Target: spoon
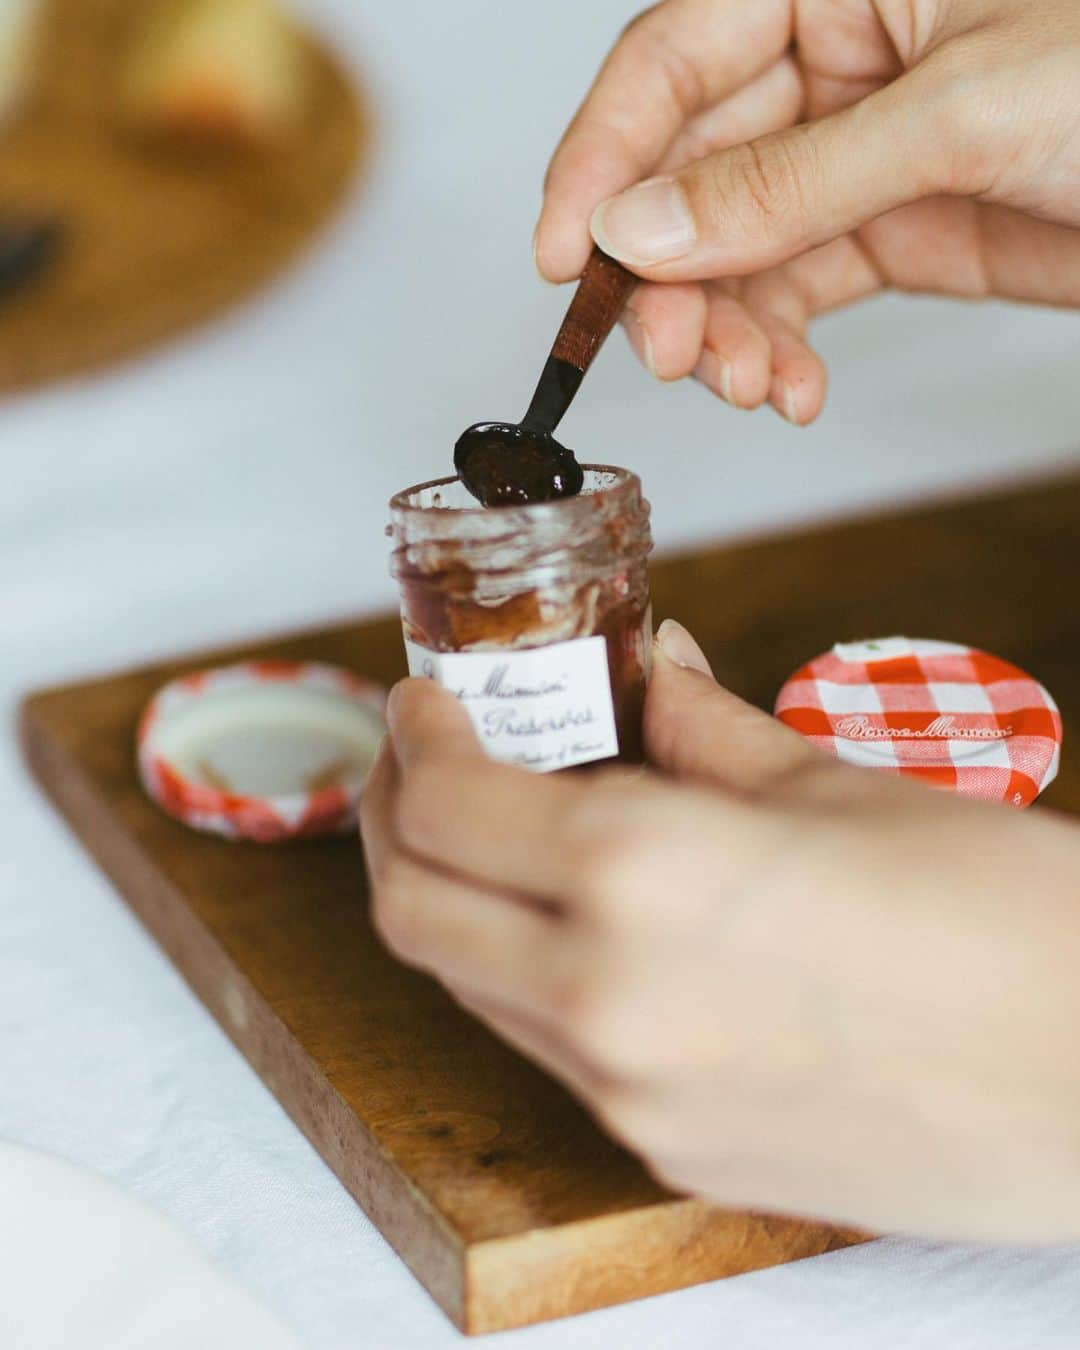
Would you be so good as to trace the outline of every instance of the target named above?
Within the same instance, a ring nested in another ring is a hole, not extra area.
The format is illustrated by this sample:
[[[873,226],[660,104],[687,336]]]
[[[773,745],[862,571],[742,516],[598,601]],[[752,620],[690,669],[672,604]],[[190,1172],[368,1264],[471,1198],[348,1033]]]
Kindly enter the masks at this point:
[[[547,501],[580,493],[585,474],[572,451],[555,440],[553,434],[572,401],[588,369],[621,312],[637,278],[603,252],[594,248],[546,363],[529,408],[520,423],[485,422],[470,426],[455,445],[454,464],[464,485],[485,507]]]

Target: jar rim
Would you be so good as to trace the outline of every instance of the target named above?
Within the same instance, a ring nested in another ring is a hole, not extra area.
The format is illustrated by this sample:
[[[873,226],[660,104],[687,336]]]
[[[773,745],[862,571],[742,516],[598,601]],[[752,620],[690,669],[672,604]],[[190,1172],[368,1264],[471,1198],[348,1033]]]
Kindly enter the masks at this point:
[[[582,464],[584,471],[611,477],[612,481],[593,491],[583,491],[575,496],[556,499],[551,501],[493,507],[486,507],[478,503],[464,507],[421,505],[412,500],[424,492],[460,483],[457,475],[437,478],[402,489],[390,499],[389,507],[395,519],[453,519],[462,521],[511,517],[537,523],[552,522],[558,517],[570,522],[582,512],[594,510],[598,497],[610,501],[642,492],[639,476],[623,467],[601,464]]]
[[[400,581],[411,577],[462,576],[467,569],[471,587],[501,595],[554,584],[583,571],[602,576],[651,551],[650,510],[637,475],[628,470],[606,465],[586,465],[586,490],[579,495],[547,502],[486,508],[477,503],[474,507],[459,477],[447,477],[406,489],[392,500],[388,535],[394,540],[390,573]],[[440,489],[453,489],[452,505],[444,505]]]

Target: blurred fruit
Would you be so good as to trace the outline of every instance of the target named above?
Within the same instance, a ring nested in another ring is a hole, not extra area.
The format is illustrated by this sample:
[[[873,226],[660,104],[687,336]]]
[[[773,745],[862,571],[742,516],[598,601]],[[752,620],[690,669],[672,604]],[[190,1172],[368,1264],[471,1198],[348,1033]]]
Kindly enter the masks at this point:
[[[266,147],[288,141],[303,125],[308,89],[307,53],[294,24],[272,0],[154,0],[138,24],[120,76],[120,107],[125,125],[142,135]]]

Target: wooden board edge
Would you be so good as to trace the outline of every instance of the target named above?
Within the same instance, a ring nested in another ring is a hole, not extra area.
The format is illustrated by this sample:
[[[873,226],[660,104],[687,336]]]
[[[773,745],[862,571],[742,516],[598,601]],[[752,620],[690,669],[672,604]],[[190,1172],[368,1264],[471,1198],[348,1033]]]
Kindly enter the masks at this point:
[[[475,1244],[467,1252],[465,1330],[470,1334],[484,1334],[574,1315],[814,1256],[872,1240],[874,1235],[817,1221],[719,1209],[700,1200],[686,1198],[512,1237]]]
[[[234,970],[216,939],[155,871],[135,840],[123,832],[106,810],[79,765],[49,733],[47,711],[50,692],[25,697],[18,708],[18,736],[25,762],[42,789],[198,998],[428,1293],[460,1329],[466,1329],[466,1255],[459,1236],[382,1150],[329,1084],[322,1080],[308,1053],[247,980]],[[288,1077],[268,1066],[290,1064]]]

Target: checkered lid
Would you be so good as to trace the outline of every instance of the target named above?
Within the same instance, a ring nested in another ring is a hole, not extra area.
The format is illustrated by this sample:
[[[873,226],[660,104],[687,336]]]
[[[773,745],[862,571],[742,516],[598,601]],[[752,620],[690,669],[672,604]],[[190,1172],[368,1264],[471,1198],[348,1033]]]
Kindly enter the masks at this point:
[[[781,689],[775,709],[778,718],[836,757],[854,764],[915,777],[966,796],[1024,807],[1031,804],[1057,775],[1063,727],[1059,712],[1047,689],[1014,665],[976,649],[947,642],[894,637],[839,645],[798,670]]]
[[[354,830],[359,796],[383,731],[384,689],[346,670],[321,664],[274,660],[253,662],[187,674],[161,688],[143,712],[137,734],[138,767],[145,790],[166,812],[194,829],[264,843]]]

